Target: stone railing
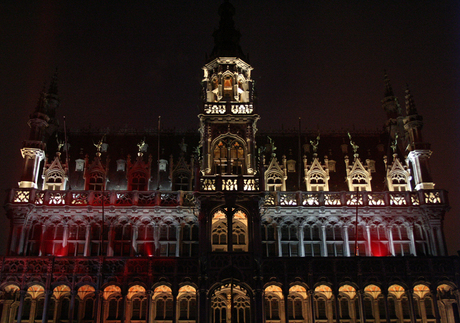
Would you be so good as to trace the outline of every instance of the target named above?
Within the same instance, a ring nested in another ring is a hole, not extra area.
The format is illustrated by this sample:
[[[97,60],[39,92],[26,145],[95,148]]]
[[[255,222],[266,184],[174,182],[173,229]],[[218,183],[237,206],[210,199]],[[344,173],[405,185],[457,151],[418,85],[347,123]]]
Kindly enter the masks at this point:
[[[123,206],[195,206],[195,194],[190,191],[147,191],[143,192],[133,191],[54,191],[17,188],[10,191],[6,202],[12,204],[28,204],[54,206],[70,206],[101,205],[104,200],[104,205]],[[301,191],[295,192],[266,192],[264,196],[264,207],[279,206],[283,207],[296,206],[314,207],[319,206],[331,207],[350,206],[366,206],[373,207],[396,206],[444,205],[448,204],[447,194],[446,190],[420,190],[422,191],[400,192],[352,192],[347,191],[341,192],[305,192]],[[239,176],[202,176],[201,181],[201,191],[245,191],[250,192],[259,191],[259,178]]]
[[[259,183],[259,178],[249,175],[212,175],[208,176],[204,176],[200,177],[200,191],[248,191],[248,192],[260,190]]]
[[[206,115],[223,115],[227,114],[240,115],[248,115],[254,113],[254,106],[250,103],[231,103],[226,103],[204,104],[203,110]]]
[[[123,206],[130,206],[134,205],[141,206],[193,206],[195,203],[195,197],[192,191],[144,191],[146,192],[133,191],[54,191],[31,189],[11,189],[7,203],[16,204],[28,204],[54,206],[65,206],[101,205],[104,200],[104,205]]]
[[[432,205],[448,205],[447,192],[444,190],[420,190],[422,191],[400,192],[352,192],[348,191],[340,192],[304,192],[300,191],[296,192],[267,192],[264,199],[264,206],[345,206],[368,206],[372,207],[393,206],[409,206]]]

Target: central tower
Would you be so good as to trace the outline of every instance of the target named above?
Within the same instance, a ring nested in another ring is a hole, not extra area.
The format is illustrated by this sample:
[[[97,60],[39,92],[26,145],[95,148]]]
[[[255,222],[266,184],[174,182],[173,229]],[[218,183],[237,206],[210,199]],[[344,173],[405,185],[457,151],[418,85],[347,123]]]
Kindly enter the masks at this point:
[[[203,156],[201,167],[202,175],[206,176],[225,175],[244,175],[252,178],[255,174],[255,142],[256,124],[259,117],[255,112],[253,82],[251,78],[252,67],[248,64],[239,44],[240,34],[235,28],[233,17],[235,13],[234,7],[227,0],[219,7],[220,22],[219,27],[213,34],[215,44],[211,55],[203,69],[201,114],[199,115],[200,121],[201,144]]]

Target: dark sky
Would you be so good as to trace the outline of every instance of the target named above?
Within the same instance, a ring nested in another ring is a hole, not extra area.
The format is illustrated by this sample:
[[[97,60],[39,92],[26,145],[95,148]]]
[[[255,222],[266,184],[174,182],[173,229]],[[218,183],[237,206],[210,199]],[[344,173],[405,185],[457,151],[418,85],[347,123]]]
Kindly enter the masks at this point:
[[[424,139],[432,143],[432,172],[436,187],[448,190],[452,207],[445,220],[449,254],[455,254],[460,248],[460,194],[459,114],[460,94],[460,5],[458,1],[335,1],[265,0],[255,1],[231,0],[237,11],[236,24],[242,35],[241,44],[244,52],[249,53],[258,95],[259,129],[296,128],[299,115],[304,128],[325,131],[333,129],[381,129],[386,117],[380,102],[383,97],[383,70],[387,70],[395,92],[403,106],[405,84],[409,83],[418,111],[425,118]],[[218,25],[217,9],[222,1],[9,1],[0,3],[0,72],[1,136],[0,181],[2,190],[16,186],[21,170],[20,144],[28,135],[27,119],[35,106],[44,82],[49,82],[57,66],[59,71],[60,116],[66,115],[68,128],[109,127],[113,129],[126,126],[140,128],[156,127],[156,119],[160,114],[165,128],[197,129],[198,99],[202,75],[201,68],[213,46],[212,32]]]

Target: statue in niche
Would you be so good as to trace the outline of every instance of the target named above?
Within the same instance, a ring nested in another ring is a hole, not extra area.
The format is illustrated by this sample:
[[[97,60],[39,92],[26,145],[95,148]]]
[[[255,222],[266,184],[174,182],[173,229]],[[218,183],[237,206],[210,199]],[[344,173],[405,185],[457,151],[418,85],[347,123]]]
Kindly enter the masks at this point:
[[[185,142],[185,138],[182,138],[182,140],[180,144],[179,142],[179,146],[181,150],[182,151],[180,152],[185,154],[187,151],[187,146],[188,146]]]
[[[392,143],[391,146],[390,146],[393,152],[394,155],[396,153],[397,145],[398,137],[398,133],[395,134],[395,139]]]
[[[268,145],[271,153],[272,157],[275,157],[276,155],[275,150],[276,152],[277,147],[274,145],[274,141],[271,137],[267,136],[267,137],[269,141]]]
[[[93,141],[93,145],[97,148],[97,152],[99,152],[100,153],[102,148],[104,144],[104,141],[106,137],[106,135],[105,133],[98,143],[94,143]]]

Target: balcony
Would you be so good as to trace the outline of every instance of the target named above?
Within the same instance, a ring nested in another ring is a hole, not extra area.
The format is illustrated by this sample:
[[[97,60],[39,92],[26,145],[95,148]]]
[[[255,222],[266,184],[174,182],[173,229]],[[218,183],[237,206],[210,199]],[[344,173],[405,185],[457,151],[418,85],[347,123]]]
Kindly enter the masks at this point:
[[[84,191],[77,190],[59,191],[53,191],[33,189],[16,188],[10,190],[6,203],[16,205],[27,204],[53,206],[73,206],[102,205],[103,200],[105,206],[183,206],[188,207],[196,205],[194,192],[188,191]],[[315,207],[340,207],[344,206],[353,207],[403,207],[429,205],[448,206],[448,200],[446,190],[421,190],[408,192],[361,192],[357,193],[348,191],[340,192],[306,192],[302,191],[292,192],[265,192],[263,199],[264,207],[290,207],[294,206]],[[259,191],[259,179],[251,176],[243,176],[229,175],[227,176],[204,176],[200,178],[201,191],[207,192],[224,191],[255,192]]]

